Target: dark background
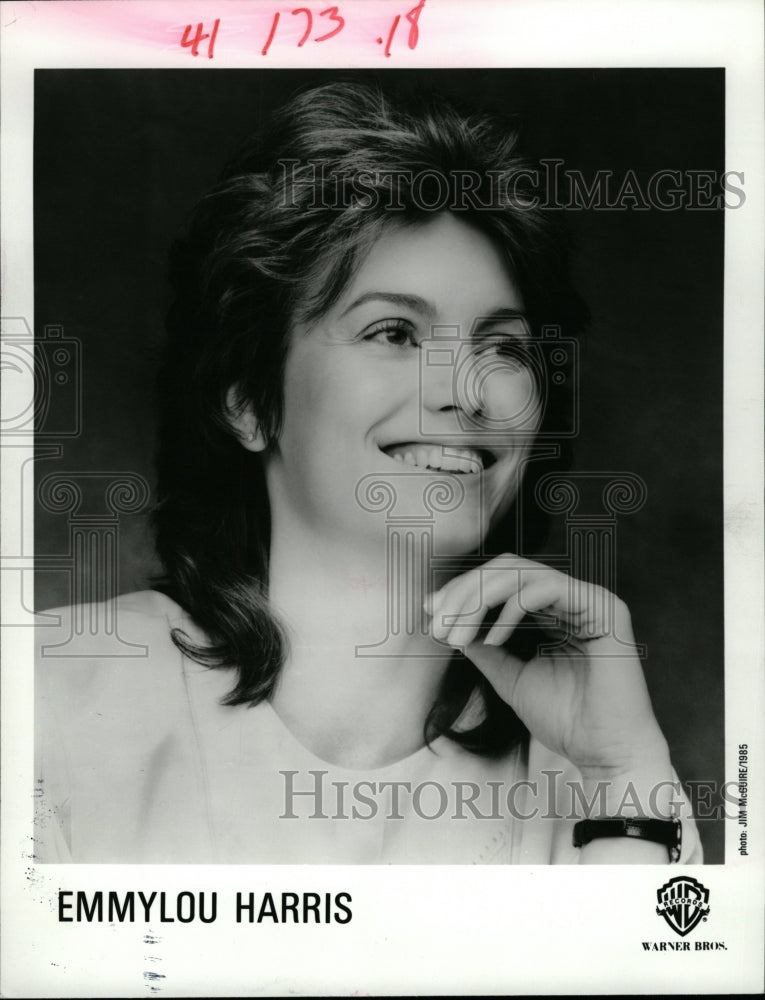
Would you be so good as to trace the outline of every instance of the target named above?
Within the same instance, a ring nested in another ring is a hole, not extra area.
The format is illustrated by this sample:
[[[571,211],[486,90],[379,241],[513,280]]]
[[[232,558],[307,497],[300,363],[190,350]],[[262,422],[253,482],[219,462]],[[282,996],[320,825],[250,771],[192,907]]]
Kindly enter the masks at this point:
[[[655,707],[682,780],[722,783],[724,742],[722,469],[723,213],[717,210],[567,211],[575,242],[577,286],[591,307],[592,321],[583,346],[580,435],[576,438],[574,468],[589,471],[630,471],[644,478],[649,492],[643,509],[618,521],[618,592],[630,606],[638,639],[647,645],[646,672]],[[61,459],[38,458],[37,482],[51,472],[134,472],[153,482],[154,378],[162,344],[167,247],[193,204],[210,187],[242,136],[259,128],[266,112],[299,88],[339,76],[331,71],[130,70],[35,71],[35,332],[38,339],[51,324],[81,343],[81,372],[75,381],[83,411],[80,433],[64,439]],[[724,170],[724,75],[722,70],[458,70],[388,72],[522,116],[529,153],[562,160],[590,180],[598,170],[612,170],[617,183],[630,168],[644,181],[657,170]],[[119,592],[145,588],[156,568],[144,513],[120,517]],[[42,558],[66,555],[69,544],[68,517],[37,507],[36,551]],[[70,576],[49,567],[36,574],[36,608],[65,604],[72,598]],[[723,862],[723,822],[700,820],[707,862]],[[72,405],[53,390],[47,440],[56,440],[56,408]],[[98,482],[85,480],[83,509],[99,510]],[[548,550],[560,551],[562,526],[556,525]],[[372,71],[347,71],[342,77],[370,79]]]

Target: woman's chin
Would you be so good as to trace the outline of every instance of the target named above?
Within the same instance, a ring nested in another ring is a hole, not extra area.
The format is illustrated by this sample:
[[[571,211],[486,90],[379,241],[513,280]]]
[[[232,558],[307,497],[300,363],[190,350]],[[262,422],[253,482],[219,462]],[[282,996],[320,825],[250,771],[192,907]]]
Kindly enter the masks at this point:
[[[465,555],[478,550],[488,533],[488,524],[480,511],[476,510],[471,511],[466,509],[439,515],[434,519],[432,530],[433,555]]]

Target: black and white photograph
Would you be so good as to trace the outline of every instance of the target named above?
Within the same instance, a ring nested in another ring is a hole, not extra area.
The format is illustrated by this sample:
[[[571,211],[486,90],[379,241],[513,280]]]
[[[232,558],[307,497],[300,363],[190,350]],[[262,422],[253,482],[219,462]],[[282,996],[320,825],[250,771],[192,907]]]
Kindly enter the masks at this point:
[[[36,610],[74,604],[40,620],[37,687],[39,859],[78,862],[533,864],[700,862],[719,862],[722,776],[722,315],[723,213],[746,197],[741,178],[724,174],[724,80],[721,71],[434,71],[401,74],[224,72],[211,79],[162,71],[39,71],[36,81],[36,313],[47,352],[80,350],[82,430],[65,455],[37,462],[37,555],[54,555],[36,590]],[[704,811],[696,822],[681,779],[704,783]]]
[[[4,500],[25,513],[6,534],[4,635],[24,636],[23,682],[30,709],[24,761],[27,881],[62,933],[121,946],[125,973],[98,980],[131,995],[186,995],[180,955],[187,942],[280,932],[274,955],[321,947],[320,933],[371,944],[394,908],[404,928],[438,892],[475,899],[437,917],[456,931],[483,893],[500,891],[588,897],[612,890],[615,921],[643,921],[628,943],[645,987],[681,992],[663,952],[696,951],[725,969],[737,942],[713,924],[725,876],[745,887],[762,868],[761,803],[748,799],[762,756],[761,734],[736,720],[759,700],[762,672],[755,632],[731,634],[754,563],[734,563],[730,531],[739,509],[739,548],[757,544],[742,522],[751,480],[735,471],[751,442],[732,444],[731,255],[739,218],[763,200],[756,169],[731,159],[731,76],[723,63],[635,62],[417,64],[432,5],[419,3],[373,40],[385,61],[310,63],[320,44],[346,27],[338,8],[273,13],[259,63],[217,65],[235,19],[191,13],[178,38],[187,62],[48,64],[33,67],[29,239],[31,309],[3,309],[3,377],[16,409],[4,413]],[[388,979],[309,970],[306,959],[274,979],[240,980],[235,966],[203,985],[207,996],[426,989],[405,960]],[[537,918],[491,901],[492,922],[545,954]],[[457,992],[514,993],[534,980],[530,965],[515,985],[487,969]],[[577,983],[590,994],[616,989],[612,972],[588,970]],[[42,995],[94,995],[75,975],[45,972],[69,991]],[[376,886],[388,882],[391,896],[373,917]],[[604,901],[582,914],[602,926]],[[418,902],[391,895],[409,881]],[[280,43],[294,58],[265,62]]]

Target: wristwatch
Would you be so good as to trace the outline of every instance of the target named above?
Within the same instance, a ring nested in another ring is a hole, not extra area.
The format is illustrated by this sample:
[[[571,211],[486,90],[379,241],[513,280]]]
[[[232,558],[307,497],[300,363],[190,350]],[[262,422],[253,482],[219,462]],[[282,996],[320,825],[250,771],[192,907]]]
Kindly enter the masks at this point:
[[[580,821],[575,825],[573,833],[573,845],[579,849],[597,838],[629,837],[663,844],[668,849],[670,863],[677,863],[680,859],[682,840],[682,828],[680,819],[664,820],[634,817],[636,818],[618,818],[588,819]]]

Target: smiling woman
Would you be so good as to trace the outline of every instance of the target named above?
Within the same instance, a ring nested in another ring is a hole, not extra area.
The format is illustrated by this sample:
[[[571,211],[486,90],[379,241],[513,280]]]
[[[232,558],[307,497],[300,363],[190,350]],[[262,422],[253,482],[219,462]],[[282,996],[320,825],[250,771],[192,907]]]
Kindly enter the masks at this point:
[[[374,554],[360,555],[371,545],[379,554],[385,523],[355,503],[355,486],[365,475],[393,473],[392,458],[432,472],[478,473],[463,482],[464,496],[456,509],[435,519],[438,551],[464,553],[477,549],[487,529],[516,493],[519,474],[535,427],[536,406],[528,405],[537,396],[530,371],[504,350],[517,319],[493,319],[491,335],[473,333],[475,318],[521,308],[523,299],[504,262],[486,237],[453,214],[441,214],[413,228],[396,226],[378,239],[335,304],[316,323],[298,324],[292,332],[284,379],[284,411],[278,450],[268,452],[263,434],[247,432],[258,428],[252,406],[241,411],[237,423],[245,448],[265,452],[265,470],[272,511],[272,536],[274,553],[286,552],[287,538],[302,552],[308,545],[306,531],[336,552],[352,544],[356,559],[376,561]],[[453,365],[431,366],[421,373],[420,354],[434,327],[453,331],[444,346],[467,355],[461,360],[479,391],[453,385]],[[396,480],[396,489],[422,493],[422,483],[417,476]],[[486,427],[501,428],[502,443],[485,450]],[[498,459],[485,469],[481,453]],[[426,437],[421,431],[425,418],[433,427]]]
[[[568,381],[547,377],[547,347],[581,332],[585,312],[568,281],[564,239],[536,201],[510,124],[430,98],[402,101],[361,85],[337,84],[307,90],[274,116],[271,129],[243,149],[196,211],[173,255],[174,298],[161,385],[162,416],[155,528],[164,575],[153,590],[118,599],[113,609],[121,640],[147,649],[145,658],[59,659],[48,627],[38,683],[39,858],[82,861],[536,863],[700,861],[698,838],[649,699],[626,608],[615,596],[522,554],[534,554],[544,524],[531,499],[542,476],[565,458]]]

